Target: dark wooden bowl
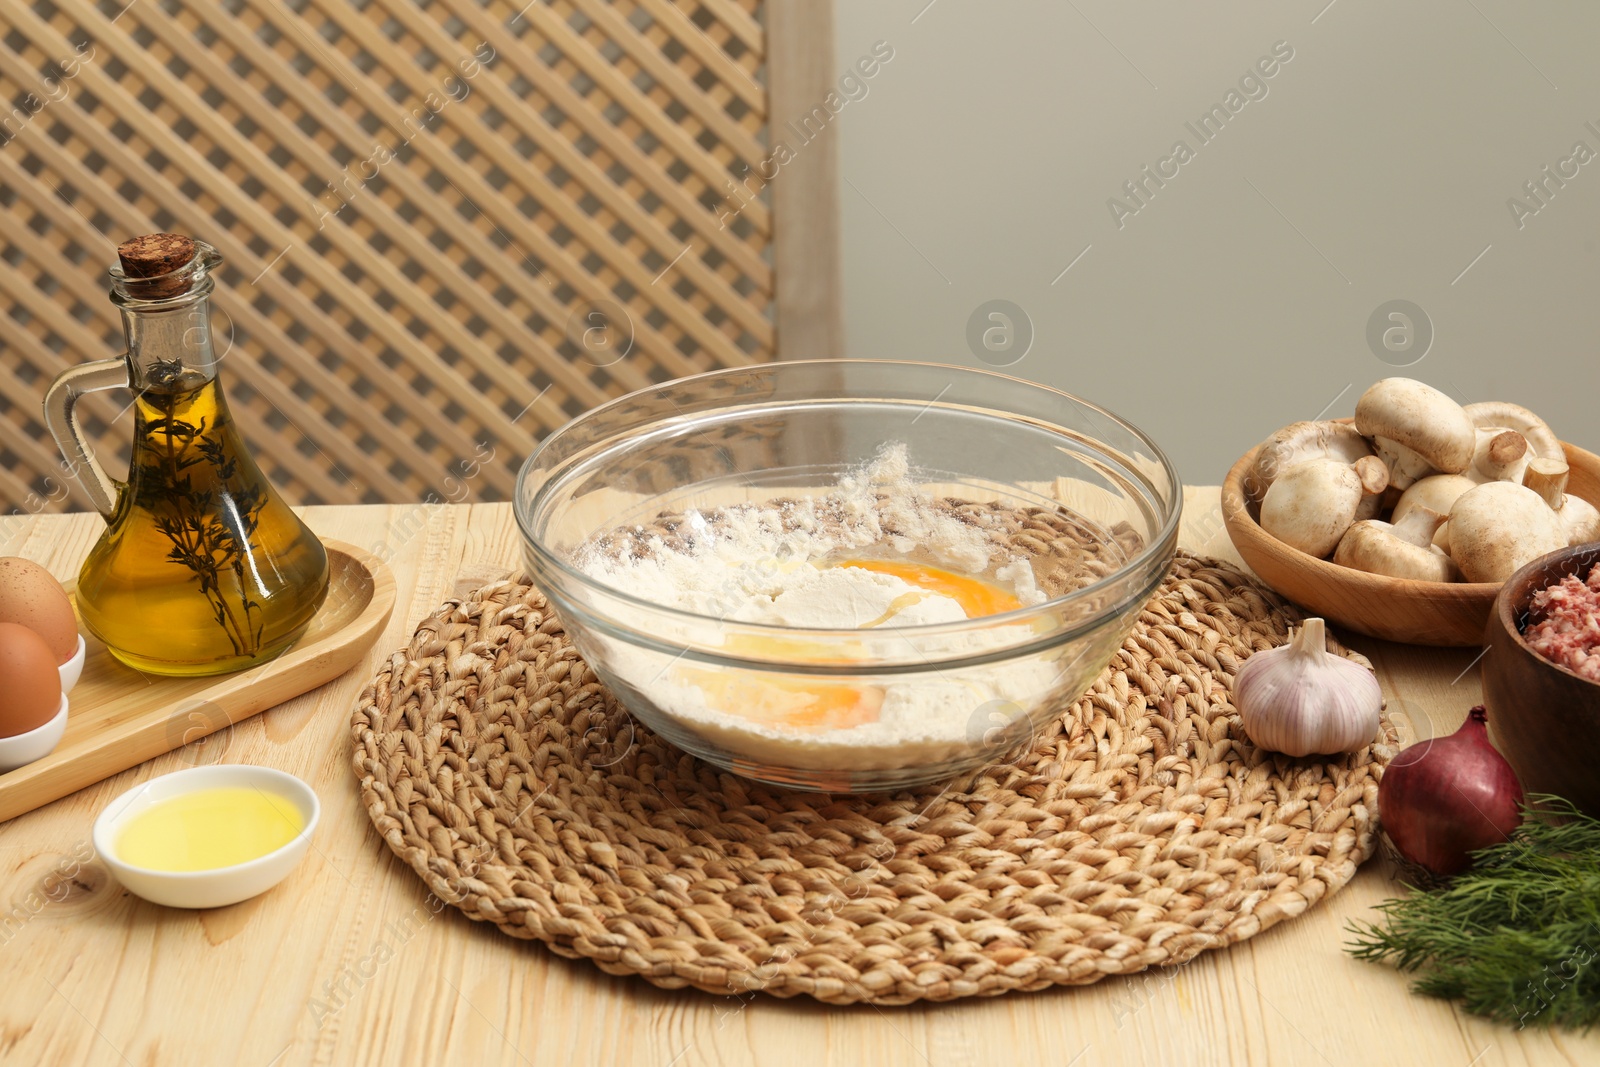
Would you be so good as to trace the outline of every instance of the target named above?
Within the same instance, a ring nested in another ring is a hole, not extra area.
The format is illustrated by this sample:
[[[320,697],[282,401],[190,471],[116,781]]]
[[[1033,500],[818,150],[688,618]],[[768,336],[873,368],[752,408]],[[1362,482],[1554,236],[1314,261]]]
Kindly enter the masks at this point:
[[[1485,632],[1486,653],[1482,665],[1483,692],[1492,738],[1518,775],[1525,793],[1558,793],[1592,816],[1600,817],[1600,773],[1595,766],[1600,747],[1600,685],[1534,653],[1521,635],[1533,593],[1569,575],[1584,577],[1600,559],[1600,543],[1589,543],[1548,554],[1523,567],[1503,583]]]
[[[1279,541],[1260,527],[1256,507],[1247,502],[1245,482],[1253,468],[1259,445],[1238,460],[1225,478],[1221,495],[1223,519],[1234,546],[1245,563],[1273,589],[1310,612],[1349,630],[1386,640],[1415,645],[1467,647],[1479,645],[1500,586],[1494,583],[1435,583],[1358,572],[1306,554]],[[1570,444],[1564,444],[1570,475],[1567,491],[1600,507],[1600,457]]]

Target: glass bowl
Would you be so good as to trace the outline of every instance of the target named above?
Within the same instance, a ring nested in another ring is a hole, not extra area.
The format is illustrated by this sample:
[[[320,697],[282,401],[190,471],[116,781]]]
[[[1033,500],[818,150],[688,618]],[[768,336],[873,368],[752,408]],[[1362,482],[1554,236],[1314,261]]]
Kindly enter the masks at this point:
[[[1150,437],[1104,409],[1062,392],[996,373],[923,363],[849,360],[778,363],[706,373],[641,390],[582,415],[544,440],[519,473],[514,506],[529,572],[585,660],[634,716],[672,744],[723,769],[775,785],[834,792],[874,792],[928,784],[977,769],[1025,746],[1090,686],[1132,627],[1174,556],[1183,489],[1172,466]],[[841,515],[841,479],[868,516],[850,518],[855,555],[895,561],[945,559],[930,530],[951,530],[990,556],[988,573],[1022,559],[1032,602],[979,617],[862,629],[782,625],[650,596],[650,584],[596,566],[596,559],[627,560],[672,546],[725,550],[737,517],[788,515],[771,539],[773,559],[752,565],[791,569],[812,562],[790,542],[823,515]],[[889,509],[887,501],[930,515],[924,527]]]

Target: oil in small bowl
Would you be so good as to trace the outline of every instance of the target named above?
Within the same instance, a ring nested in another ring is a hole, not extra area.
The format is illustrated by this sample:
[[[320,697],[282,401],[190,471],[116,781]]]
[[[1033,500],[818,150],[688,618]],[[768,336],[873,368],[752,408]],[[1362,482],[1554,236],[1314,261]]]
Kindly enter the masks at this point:
[[[234,866],[267,856],[293,841],[306,827],[298,807],[286,798],[251,786],[219,786],[176,795],[157,803],[132,818],[116,838],[115,851],[124,862],[148,870],[171,872],[205,871]]]
[[[178,771],[143,783],[114,800],[96,820],[93,837],[96,853],[127,890],[153,903],[180,908],[212,908],[237,903],[264,892],[285,879],[306,854],[321,813],[315,791],[293,775],[267,767],[222,764]]]

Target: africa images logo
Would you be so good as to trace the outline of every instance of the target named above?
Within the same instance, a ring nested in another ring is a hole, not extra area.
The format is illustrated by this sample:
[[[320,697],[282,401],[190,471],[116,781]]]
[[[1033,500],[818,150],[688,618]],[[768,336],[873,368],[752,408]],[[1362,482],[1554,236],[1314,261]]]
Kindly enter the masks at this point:
[[[1238,79],[1237,88],[1230,88],[1221,99],[1195,120],[1183,124],[1196,141],[1193,147],[1185,137],[1174,142],[1169,154],[1142,168],[1139,176],[1124,182],[1122,189],[1128,199],[1108,198],[1107,205],[1112,220],[1120,231],[1126,224],[1126,219],[1140,212],[1168,182],[1181,174],[1181,168],[1197,157],[1200,148],[1212,142],[1250,102],[1264,100],[1270,91],[1268,84],[1296,54],[1288,42],[1280,40],[1272,45],[1271,54],[1262,57]]]
[[[1552,202],[1558,192],[1566,187],[1567,182],[1577,177],[1582,167],[1597,157],[1595,152],[1584,140],[1575,140],[1567,157],[1558,158],[1554,165],[1545,165],[1537,176],[1523,183],[1520,196],[1509,197],[1506,203],[1512,219],[1519,231],[1525,227],[1527,219],[1536,215]],[[1585,122],[1585,129],[1600,138],[1600,127],[1593,121]]]
[[[895,56],[895,50],[887,41],[879,40],[872,45],[871,54],[862,56],[837,80],[837,88],[797,119],[788,121],[783,128],[795,135],[792,141],[776,139],[780,128],[774,125],[772,150],[765,159],[758,161],[753,168],[746,165],[744,177],[737,182],[728,179],[726,199],[732,209],[719,211],[718,227],[724,229],[778,176],[782,168],[797,159],[802,149],[820,136],[849,103],[863,101],[870,92],[870,83]]]

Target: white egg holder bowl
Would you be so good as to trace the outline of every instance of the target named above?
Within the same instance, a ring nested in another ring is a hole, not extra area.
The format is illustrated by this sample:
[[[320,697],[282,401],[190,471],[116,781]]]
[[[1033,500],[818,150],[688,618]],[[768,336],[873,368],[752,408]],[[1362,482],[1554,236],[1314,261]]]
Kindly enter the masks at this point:
[[[0,774],[12,771],[49,755],[61,741],[67,725],[69,703],[64,691],[57,713],[45,723],[27,732],[0,739]]]
[[[70,659],[58,666],[62,693],[61,703],[57,712],[50,720],[28,732],[0,739],[0,775],[12,771],[43,758],[55,750],[64,735],[68,719],[69,704],[67,695],[80,678],[86,657],[86,643],[79,634],[76,652]]]
[[[192,768],[157,777],[120,795],[98,816],[93,829],[94,851],[127,890],[153,903],[177,908],[198,909],[226,906],[257,896],[281,882],[305,856],[320,816],[320,803],[311,787],[295,776],[267,767],[226,764]],[[228,787],[254,788],[295,805],[305,827],[293,840],[266,855],[235,865],[199,871],[176,872],[137,867],[118,858],[116,847],[119,836],[130,820],[159,803],[198,790]]]
[[[86,657],[86,642],[80,633],[77,639],[77,648],[75,654],[64,663],[60,664],[58,668],[63,695],[68,694],[77,683],[82,673]]]

